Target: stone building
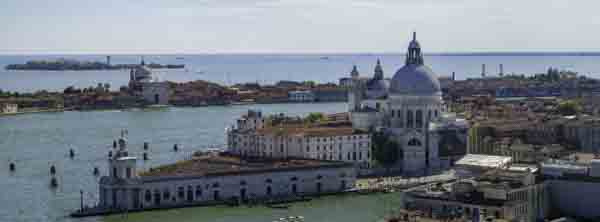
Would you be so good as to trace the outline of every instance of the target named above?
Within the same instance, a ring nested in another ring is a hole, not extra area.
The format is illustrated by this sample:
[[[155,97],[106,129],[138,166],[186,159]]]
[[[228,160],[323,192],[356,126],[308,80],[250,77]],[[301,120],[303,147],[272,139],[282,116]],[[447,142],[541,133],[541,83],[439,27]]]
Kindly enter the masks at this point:
[[[228,129],[228,151],[236,155],[267,158],[306,158],[322,160],[334,160],[354,163],[360,166],[368,166],[371,161],[371,136],[366,132],[354,129],[348,126],[306,126],[301,123],[287,123],[279,125],[274,125],[269,122],[273,121],[263,116],[262,112],[249,110],[248,113],[236,121],[236,125]]]
[[[140,65],[131,70],[130,71],[130,75],[129,88],[138,96],[139,96],[145,100],[146,104],[155,105],[169,105],[169,98],[171,93],[169,83],[165,81],[159,81],[154,75],[151,69],[142,61]]]
[[[470,221],[487,221],[491,219],[502,219],[508,221],[516,221],[533,222],[545,218],[549,213],[549,190],[546,185],[537,181],[534,173],[527,171],[503,170],[492,170],[479,177],[442,184],[433,184],[406,192],[406,208],[427,212],[435,218],[452,216]]]
[[[452,115],[446,115],[440,84],[437,76],[429,67],[425,65],[420,45],[414,33],[413,39],[409,44],[405,65],[396,72],[392,79],[385,79],[379,60],[375,69],[375,73],[372,78],[361,77],[355,65],[350,75],[352,82],[349,93],[349,109],[352,125],[355,129],[368,130],[381,130],[401,146],[400,157],[396,167],[406,173],[413,174],[421,174],[431,170],[440,169],[442,165],[440,158],[440,140],[442,136],[437,129],[453,129],[454,136],[458,138],[444,141],[466,141],[467,122]],[[451,136],[446,133],[445,137]]]
[[[334,161],[329,161],[288,158],[284,160],[254,159],[246,159],[226,154],[212,153],[193,156],[189,159],[151,169],[146,172],[138,172],[136,166],[137,158],[128,154],[126,139],[122,138],[118,141],[119,147],[114,151],[114,155],[110,157],[108,166],[110,174],[101,178],[99,184],[99,211],[132,211],[227,203],[236,203],[250,201],[265,201],[331,193],[342,192],[353,187],[356,179],[356,171],[353,164]]]
[[[9,114],[14,114],[18,112],[18,105],[13,103],[4,103],[0,104],[0,113]]]

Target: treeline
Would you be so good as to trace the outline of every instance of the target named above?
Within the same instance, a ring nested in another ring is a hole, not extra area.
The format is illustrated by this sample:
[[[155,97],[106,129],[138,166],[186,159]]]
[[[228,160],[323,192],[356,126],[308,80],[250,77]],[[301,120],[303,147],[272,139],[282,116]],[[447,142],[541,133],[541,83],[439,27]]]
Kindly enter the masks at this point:
[[[46,60],[41,60],[29,61],[24,64],[10,64],[4,67],[7,70],[36,70],[53,71],[76,70],[110,70],[127,69],[131,69],[140,65],[136,64],[120,64],[112,65],[105,63],[96,61],[92,62],[86,61],[82,62],[74,60],[59,59],[59,60],[48,61]],[[157,69],[180,69],[186,67],[183,65],[176,65],[170,64],[164,65],[153,63],[146,65],[150,68]]]

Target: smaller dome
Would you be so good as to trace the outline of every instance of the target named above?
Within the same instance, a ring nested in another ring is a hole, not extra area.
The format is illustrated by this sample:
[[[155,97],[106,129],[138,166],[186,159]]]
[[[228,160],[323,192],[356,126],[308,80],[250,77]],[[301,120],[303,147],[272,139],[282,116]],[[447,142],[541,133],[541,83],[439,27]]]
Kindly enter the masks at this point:
[[[372,79],[367,82],[366,87],[367,88],[366,95],[368,98],[377,99],[387,96],[389,88],[390,85],[388,80],[380,79]]]

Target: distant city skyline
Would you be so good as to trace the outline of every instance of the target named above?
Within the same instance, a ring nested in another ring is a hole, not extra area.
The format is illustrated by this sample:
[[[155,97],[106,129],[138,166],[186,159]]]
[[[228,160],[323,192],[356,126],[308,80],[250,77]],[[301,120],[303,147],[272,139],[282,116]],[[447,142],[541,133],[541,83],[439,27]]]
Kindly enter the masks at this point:
[[[590,1],[536,0],[525,1],[513,0],[500,1],[474,0],[424,0],[420,1],[398,0],[190,0],[135,0],[121,1],[117,0],[95,1],[67,0],[46,1],[24,0],[5,0],[0,9],[0,54],[156,54],[237,53],[403,53],[412,31],[417,31],[419,40],[425,44],[423,50],[428,53],[511,52],[600,52],[600,32],[597,27],[600,23],[600,15],[595,12],[600,3]]]

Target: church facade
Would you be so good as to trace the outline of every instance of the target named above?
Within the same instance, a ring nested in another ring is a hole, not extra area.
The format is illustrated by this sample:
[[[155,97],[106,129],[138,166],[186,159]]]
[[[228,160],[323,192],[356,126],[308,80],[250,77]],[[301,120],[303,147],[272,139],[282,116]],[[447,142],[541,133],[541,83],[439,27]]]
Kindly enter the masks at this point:
[[[355,65],[350,75],[349,106],[350,117],[353,127],[357,129],[382,132],[399,145],[399,157],[395,168],[409,174],[419,174],[444,168],[452,164],[453,158],[451,154],[457,154],[451,149],[460,149],[466,142],[467,130],[468,126],[465,120],[456,118],[453,114],[446,112],[439,80],[437,76],[429,67],[425,65],[420,45],[416,38],[416,34],[413,34],[413,39],[409,45],[404,66],[397,70],[391,79],[385,77],[379,60],[372,78],[361,77]]]
[[[170,87],[168,82],[164,81],[159,81],[155,78],[151,69],[145,65],[145,61],[142,61],[141,64],[130,71],[130,75],[129,88],[132,89],[135,94],[140,97],[144,100],[146,104],[153,105],[168,105],[169,101],[170,91]]]

